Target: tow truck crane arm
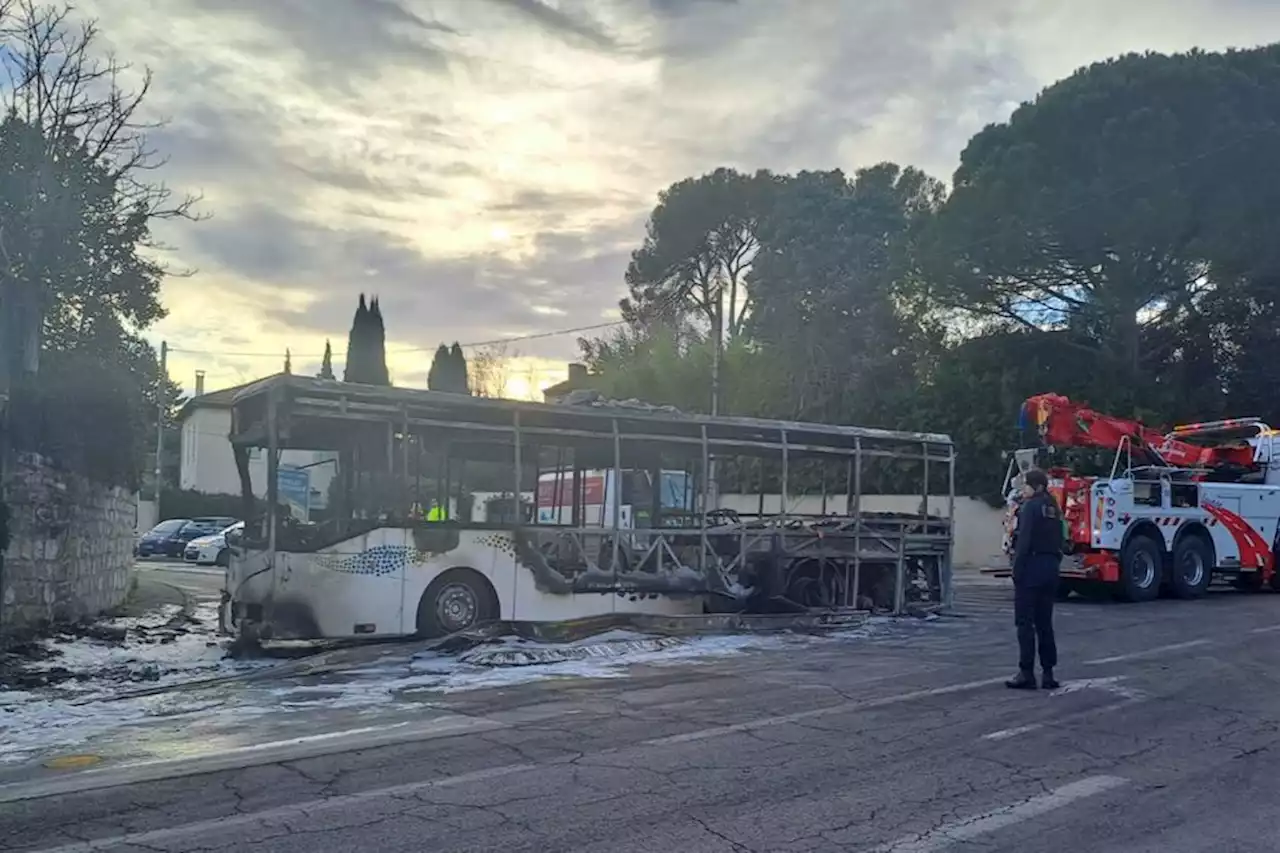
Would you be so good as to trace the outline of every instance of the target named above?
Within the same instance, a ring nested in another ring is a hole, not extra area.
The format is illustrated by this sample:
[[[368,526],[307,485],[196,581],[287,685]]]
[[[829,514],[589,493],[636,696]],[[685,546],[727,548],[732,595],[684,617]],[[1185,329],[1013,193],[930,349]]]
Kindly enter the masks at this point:
[[[1117,450],[1127,438],[1134,449],[1150,456],[1157,465],[1184,468],[1212,468],[1228,465],[1251,467],[1254,463],[1253,450],[1247,446],[1200,446],[1183,439],[1200,434],[1257,424],[1257,419],[1245,418],[1176,427],[1172,433],[1164,434],[1137,421],[1103,414],[1056,394],[1039,394],[1026,399],[1020,412],[1019,427],[1028,428],[1034,424],[1044,445],[1060,447],[1094,447]]]

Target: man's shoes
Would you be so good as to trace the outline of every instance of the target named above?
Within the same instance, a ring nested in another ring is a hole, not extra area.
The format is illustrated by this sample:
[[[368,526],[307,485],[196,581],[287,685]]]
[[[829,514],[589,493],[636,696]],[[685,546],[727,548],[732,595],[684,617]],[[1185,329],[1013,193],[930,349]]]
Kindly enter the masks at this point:
[[[1052,669],[1045,669],[1042,674],[1041,687],[1047,690],[1058,690],[1061,685],[1054,677]]]
[[[1005,682],[1006,686],[1010,689],[1025,690],[1033,690],[1037,689],[1037,685],[1033,673],[1028,671],[1022,670],[1015,677]]]

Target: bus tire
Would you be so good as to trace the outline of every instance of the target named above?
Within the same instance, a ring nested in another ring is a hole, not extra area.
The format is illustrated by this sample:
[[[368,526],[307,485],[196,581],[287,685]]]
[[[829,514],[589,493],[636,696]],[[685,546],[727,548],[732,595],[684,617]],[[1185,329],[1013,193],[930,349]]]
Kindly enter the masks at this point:
[[[1119,587],[1119,597],[1123,600],[1131,602],[1141,602],[1153,600],[1159,596],[1162,584],[1164,556],[1162,546],[1149,536],[1144,534],[1137,534],[1130,539],[1121,552],[1121,574]]]
[[[498,614],[497,596],[490,582],[480,573],[468,568],[454,568],[443,573],[430,583],[417,606],[416,633],[419,638],[433,639],[468,630],[496,618]]]
[[[1215,560],[1212,544],[1200,533],[1188,533],[1175,545],[1172,566],[1171,589],[1174,596],[1181,599],[1190,599],[1199,598],[1206,594],[1212,578]]]

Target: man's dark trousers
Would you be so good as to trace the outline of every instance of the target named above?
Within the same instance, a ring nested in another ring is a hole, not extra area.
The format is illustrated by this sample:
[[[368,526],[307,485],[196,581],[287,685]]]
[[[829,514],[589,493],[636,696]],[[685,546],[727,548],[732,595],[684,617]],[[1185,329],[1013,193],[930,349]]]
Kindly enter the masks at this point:
[[[1038,647],[1041,670],[1052,670],[1057,664],[1057,650],[1053,624],[1053,610],[1057,595],[1059,557],[1054,555],[1038,554],[1030,556],[1025,576],[1015,579],[1015,621],[1019,646],[1019,669],[1024,672],[1033,672]]]

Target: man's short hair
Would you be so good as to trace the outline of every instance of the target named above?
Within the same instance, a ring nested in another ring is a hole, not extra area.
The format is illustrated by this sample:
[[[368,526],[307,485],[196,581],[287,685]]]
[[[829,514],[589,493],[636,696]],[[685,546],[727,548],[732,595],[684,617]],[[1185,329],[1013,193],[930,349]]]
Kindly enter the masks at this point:
[[[1047,489],[1049,482],[1048,478],[1044,471],[1037,469],[1031,469],[1025,473],[1024,478],[1025,483],[1034,490],[1039,491]]]

